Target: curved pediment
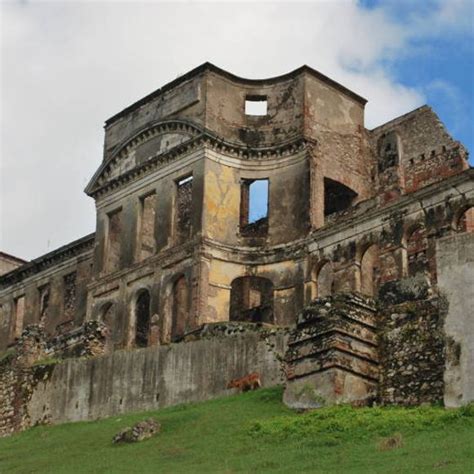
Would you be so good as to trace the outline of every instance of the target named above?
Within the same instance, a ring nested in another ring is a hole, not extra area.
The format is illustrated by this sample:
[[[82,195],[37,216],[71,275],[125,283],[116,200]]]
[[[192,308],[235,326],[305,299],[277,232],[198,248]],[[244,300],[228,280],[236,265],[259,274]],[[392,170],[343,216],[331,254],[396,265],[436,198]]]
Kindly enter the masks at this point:
[[[195,126],[183,121],[168,121],[158,123],[143,130],[130,139],[118,146],[116,150],[109,159],[100,166],[84,191],[89,195],[108,182],[115,179],[148,161],[200,135],[201,131]]]

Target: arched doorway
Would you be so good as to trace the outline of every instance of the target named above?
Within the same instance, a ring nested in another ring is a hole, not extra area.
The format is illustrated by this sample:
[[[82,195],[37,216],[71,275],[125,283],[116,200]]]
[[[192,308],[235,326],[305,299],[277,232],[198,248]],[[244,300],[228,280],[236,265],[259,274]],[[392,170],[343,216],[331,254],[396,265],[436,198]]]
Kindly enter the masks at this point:
[[[234,279],[231,285],[231,292],[229,318],[230,321],[238,321],[274,323],[273,306],[273,283],[267,278],[252,276],[247,276]]]
[[[362,294],[373,297],[377,294],[378,284],[379,262],[379,251],[378,246],[374,244],[368,247],[362,255],[360,266],[361,286],[360,290]]]
[[[140,290],[136,298],[135,305],[135,347],[147,347],[148,345],[150,328],[150,295],[148,290]]]
[[[333,291],[334,281],[334,275],[332,263],[328,261],[321,266],[317,275],[317,290],[316,288],[317,297],[326,297],[331,295]]]
[[[110,352],[115,346],[119,344],[119,331],[117,327],[117,323],[115,315],[115,304],[112,302],[108,302],[103,304],[99,312],[99,321],[103,323],[107,327],[106,344],[106,352]]]
[[[175,282],[173,286],[172,305],[172,315],[171,336],[172,340],[183,336],[187,328],[188,323],[189,305],[189,288],[185,276],[181,275]]]

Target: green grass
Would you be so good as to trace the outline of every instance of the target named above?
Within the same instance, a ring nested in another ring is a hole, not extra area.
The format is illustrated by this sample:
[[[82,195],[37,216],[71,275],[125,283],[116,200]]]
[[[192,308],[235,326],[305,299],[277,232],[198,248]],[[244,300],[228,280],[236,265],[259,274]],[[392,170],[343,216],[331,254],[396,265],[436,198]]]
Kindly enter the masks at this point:
[[[94,422],[74,423],[57,426],[40,426],[9,438],[0,439],[0,473],[234,473],[238,472],[271,473],[347,473],[474,473],[474,407],[448,411],[440,407],[355,409],[345,406],[324,408],[304,414],[293,413],[281,403],[281,388],[256,391],[203,403],[169,408],[154,412],[127,415]],[[161,433],[149,440],[134,445],[112,445],[112,437],[121,429],[152,415],[163,424]],[[391,435],[403,445],[394,449],[380,449]]]

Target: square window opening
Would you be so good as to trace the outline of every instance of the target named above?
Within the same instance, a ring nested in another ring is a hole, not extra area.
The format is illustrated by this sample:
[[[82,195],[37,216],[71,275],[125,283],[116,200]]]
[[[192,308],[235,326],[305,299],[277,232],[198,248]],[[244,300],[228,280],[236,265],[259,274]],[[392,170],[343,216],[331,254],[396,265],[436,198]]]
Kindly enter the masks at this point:
[[[266,96],[247,96],[245,102],[245,115],[250,116],[266,116],[268,113],[268,104]]]

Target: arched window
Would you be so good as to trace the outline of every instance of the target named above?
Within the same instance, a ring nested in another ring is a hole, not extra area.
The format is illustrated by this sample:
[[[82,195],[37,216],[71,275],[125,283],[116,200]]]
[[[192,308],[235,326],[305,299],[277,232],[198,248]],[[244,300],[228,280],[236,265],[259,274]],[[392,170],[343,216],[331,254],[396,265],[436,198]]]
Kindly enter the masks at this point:
[[[173,287],[172,308],[172,319],[171,336],[172,340],[183,336],[188,326],[189,304],[189,291],[187,282],[185,276],[180,276],[175,282]]]
[[[317,297],[324,297],[329,296],[333,293],[334,277],[332,263],[327,261],[319,270],[317,277]]]
[[[408,275],[413,276],[420,272],[424,272],[428,271],[428,260],[427,256],[428,242],[425,226],[419,225],[409,233],[407,240]]]
[[[150,328],[150,295],[148,290],[141,290],[138,294],[135,304],[135,343],[136,347],[147,347],[148,343]]]
[[[249,276],[236,278],[231,285],[231,293],[229,319],[231,321],[238,321],[274,323],[273,310],[273,284],[268,278]]]
[[[466,209],[460,217],[457,223],[457,230],[461,232],[466,232],[473,233],[474,231],[474,207],[469,207],[471,208]]]
[[[375,296],[377,292],[378,282],[379,260],[379,251],[377,245],[370,245],[365,251],[362,256],[360,265],[361,279],[361,293],[368,296]]]

